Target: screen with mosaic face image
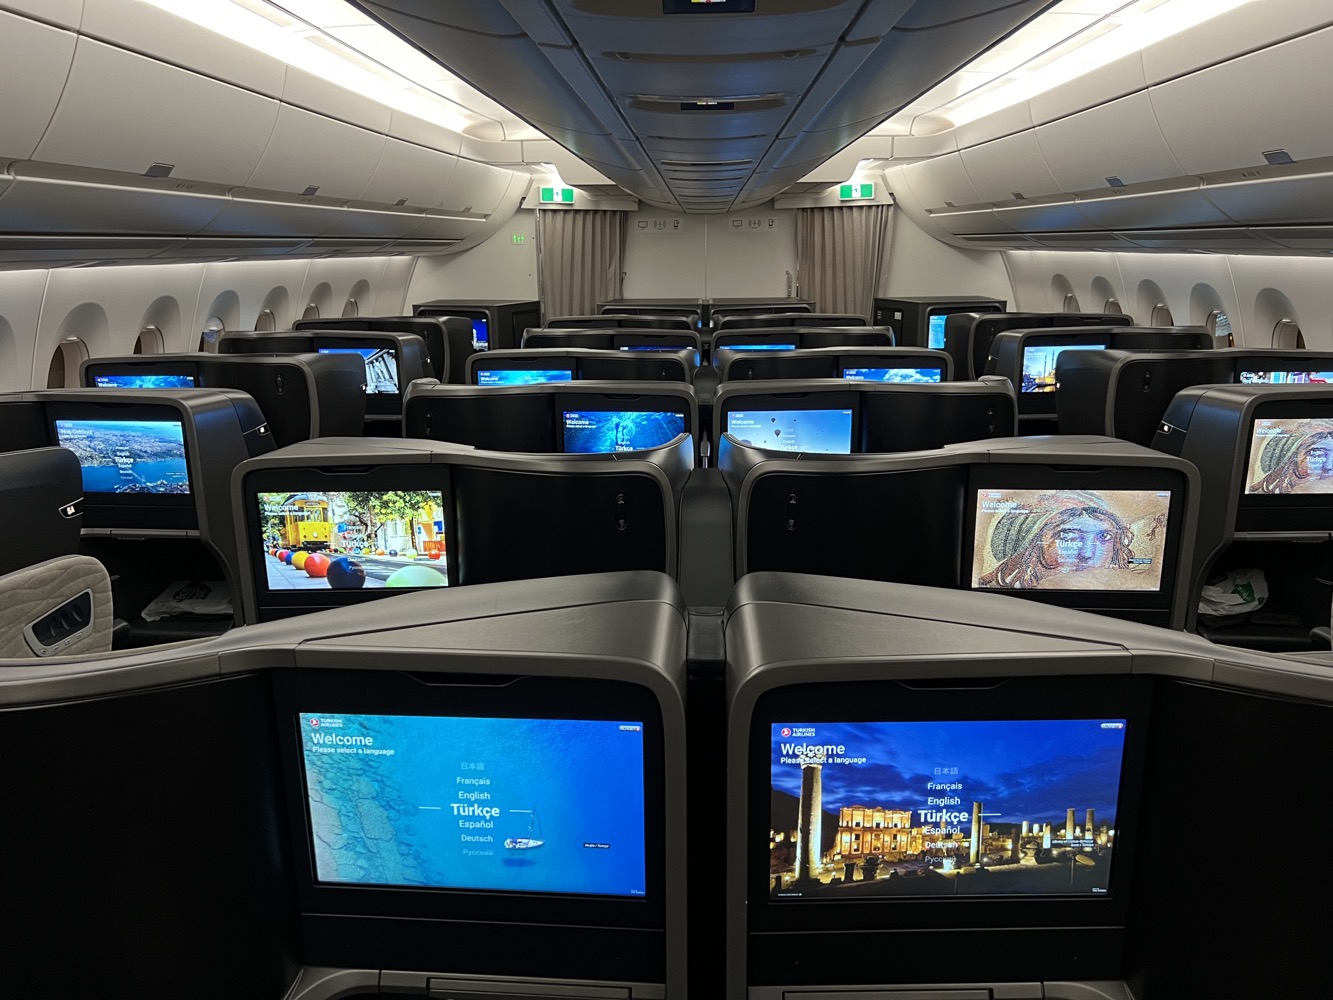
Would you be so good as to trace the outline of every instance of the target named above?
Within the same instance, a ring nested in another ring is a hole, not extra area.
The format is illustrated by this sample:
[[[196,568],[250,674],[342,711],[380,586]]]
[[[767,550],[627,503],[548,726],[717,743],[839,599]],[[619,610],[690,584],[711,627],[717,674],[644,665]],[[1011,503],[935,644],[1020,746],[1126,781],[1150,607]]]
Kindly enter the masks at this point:
[[[1168,533],[1171,492],[1167,490],[1086,490],[985,488],[978,491],[970,586],[977,589],[1154,592],[1161,588]]]
[[[1319,494],[1333,493],[1333,419],[1307,418],[1261,418],[1254,420],[1245,489],[1246,495]]]

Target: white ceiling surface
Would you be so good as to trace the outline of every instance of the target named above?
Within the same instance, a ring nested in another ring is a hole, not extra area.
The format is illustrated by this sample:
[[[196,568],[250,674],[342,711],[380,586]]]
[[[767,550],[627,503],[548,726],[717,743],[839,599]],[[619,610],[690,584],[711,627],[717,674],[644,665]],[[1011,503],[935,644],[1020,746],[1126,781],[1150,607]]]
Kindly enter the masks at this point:
[[[1052,0],[760,0],[756,13],[664,15],[659,0],[358,0],[358,6],[413,42],[454,73],[650,205],[693,212],[735,211],[767,201],[1052,4]],[[731,102],[729,110],[708,102]]]

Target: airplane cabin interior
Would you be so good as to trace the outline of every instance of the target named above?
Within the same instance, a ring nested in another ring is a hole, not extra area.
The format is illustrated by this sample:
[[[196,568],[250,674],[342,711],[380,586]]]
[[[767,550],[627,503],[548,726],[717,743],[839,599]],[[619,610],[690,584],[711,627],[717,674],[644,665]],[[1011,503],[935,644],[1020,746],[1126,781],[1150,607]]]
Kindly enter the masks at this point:
[[[1315,843],[1333,812],[1333,109],[1333,6],[1305,0],[0,0],[0,459],[0,741],[0,997],[224,1000],[699,1000],[1241,1000],[1326,996],[1329,869]]]

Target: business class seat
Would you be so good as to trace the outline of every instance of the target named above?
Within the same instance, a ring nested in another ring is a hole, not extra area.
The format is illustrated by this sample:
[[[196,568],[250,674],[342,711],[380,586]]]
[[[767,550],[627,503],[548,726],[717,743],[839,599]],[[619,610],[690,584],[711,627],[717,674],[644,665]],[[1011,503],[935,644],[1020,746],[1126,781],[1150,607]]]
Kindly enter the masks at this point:
[[[111,650],[113,623],[111,580],[100,561],[78,552],[83,511],[82,471],[75,453],[61,447],[48,447],[0,454],[0,515],[12,529],[0,554],[0,658],[91,655]]]
[[[419,334],[426,342],[434,377],[443,382],[462,383],[467,358],[481,348],[476,345],[472,320],[461,316],[383,316],[379,317],[348,317],[300,320],[292,324],[295,331],[377,331]]]
[[[696,366],[694,350],[637,352],[570,347],[566,348],[544,347],[496,350],[474,355],[468,359],[466,382],[471,385],[506,385],[583,380],[672,381],[690,383]]]
[[[194,388],[145,390],[99,389],[42,390],[0,395],[0,440],[13,450],[60,445],[73,451],[82,470],[83,495],[80,551],[99,560],[111,575],[116,612],[129,626],[116,634],[117,645],[155,644],[218,634],[239,621],[234,598],[237,561],[231,502],[231,471],[245,459],[271,451],[274,445],[262,413],[250,395],[232,390]]]
[[[233,389],[251,395],[263,413],[272,439],[278,447],[315,437],[358,435],[364,425],[366,370],[360,356],[331,353],[311,353],[280,356],[199,353],[136,355],[88,359],[80,364],[80,383],[86,388],[159,388],[188,387]]]

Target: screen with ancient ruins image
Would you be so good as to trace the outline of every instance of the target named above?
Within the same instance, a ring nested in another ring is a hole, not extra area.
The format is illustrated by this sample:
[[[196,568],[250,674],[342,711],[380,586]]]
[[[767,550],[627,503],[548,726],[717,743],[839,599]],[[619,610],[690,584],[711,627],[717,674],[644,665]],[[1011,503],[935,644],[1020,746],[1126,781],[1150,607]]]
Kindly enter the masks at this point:
[[[772,727],[769,892],[773,901],[921,896],[1094,896],[1107,894],[1118,835],[1117,818],[1128,721],[1119,719],[773,723]]]
[[[1170,490],[1086,490],[986,488],[978,490],[970,586],[976,589],[1153,592],[1161,589],[1168,533]]]

